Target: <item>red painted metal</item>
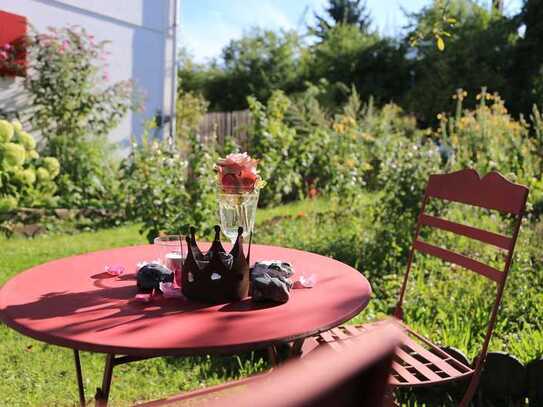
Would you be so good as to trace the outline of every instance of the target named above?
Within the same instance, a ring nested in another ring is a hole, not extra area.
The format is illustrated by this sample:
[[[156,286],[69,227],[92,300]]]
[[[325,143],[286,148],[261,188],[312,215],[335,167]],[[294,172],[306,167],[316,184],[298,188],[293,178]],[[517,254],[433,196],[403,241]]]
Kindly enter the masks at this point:
[[[413,243],[413,248],[419,252],[436,257],[448,262],[453,263],[462,267],[478,273],[496,282],[502,281],[503,275],[504,274],[492,267],[463,255],[458,254],[449,250],[438,247],[418,240]]]
[[[437,217],[425,214],[421,214],[419,220],[422,225],[430,226],[436,228],[446,231],[451,232],[489,244],[505,250],[510,250],[512,241],[511,238],[506,236],[461,224]]]
[[[491,172],[481,179],[476,171],[471,169],[467,169],[448,174],[441,174],[431,175],[427,186],[426,195],[429,197],[438,198],[450,201],[463,203],[488,209],[496,210],[517,215],[521,214],[524,210],[528,189],[524,186],[512,183],[497,172]]]
[[[387,323],[370,332],[366,332],[352,341],[349,353],[339,353],[325,349],[320,349],[301,361],[293,361],[265,375],[176,396],[166,399],[147,403],[142,406],[186,405],[215,407],[232,405],[238,407],[288,407],[335,406],[339,407],[356,406],[385,406],[384,398],[388,388],[387,383],[395,351],[405,338],[401,331],[392,323]]]
[[[253,260],[278,258],[291,262],[297,273],[316,274],[318,281],[313,289],[293,290],[289,303],[275,306],[253,303],[249,298],[232,304],[210,305],[185,300],[169,299],[147,304],[134,301],[136,286],[133,273],[119,278],[104,278],[103,268],[108,264],[121,264],[128,270],[134,270],[137,262],[157,258],[157,252],[154,246],[141,246],[97,252],[53,261],[33,268],[14,277],[0,289],[0,319],[19,332],[45,342],[75,349],[135,356],[190,355],[209,353],[232,353],[248,349],[263,348],[282,342],[287,342],[313,335],[341,324],[357,314],[366,307],[372,292],[367,280],[356,270],[330,258],[298,250],[269,246],[254,245],[252,251]]]
[[[0,60],[0,76],[24,76],[26,69],[26,47],[27,19],[23,16],[10,13],[4,11],[0,11],[0,48],[1,48],[8,44],[12,47],[11,49],[15,51],[14,66],[5,66]]]
[[[481,179],[475,170],[466,169],[455,173],[430,176],[415,231],[414,239],[394,316],[401,320],[403,316],[402,306],[413,259],[415,252],[421,252],[460,266],[493,280],[497,286],[495,299],[481,351],[473,367],[467,366],[444,351],[430,341],[403,324],[408,337],[397,353],[393,365],[394,373],[390,383],[399,387],[412,387],[433,385],[463,379],[470,379],[467,391],[460,405],[467,406],[473,397],[477,386],[495,324],[506,280],[511,264],[515,246],[525,209],[528,191],[526,187],[510,182],[497,172],[491,172]],[[431,199],[440,199],[507,213],[515,215],[512,237],[510,237],[439,218],[425,213],[427,203]],[[503,270],[499,270],[477,260],[419,240],[421,226],[436,228],[474,239],[497,247],[507,252]],[[345,337],[347,333],[352,337],[379,324],[373,323],[352,328],[340,327],[316,338],[319,344],[332,346],[335,350],[341,350],[349,344]],[[315,346],[308,343],[307,349],[312,350]]]

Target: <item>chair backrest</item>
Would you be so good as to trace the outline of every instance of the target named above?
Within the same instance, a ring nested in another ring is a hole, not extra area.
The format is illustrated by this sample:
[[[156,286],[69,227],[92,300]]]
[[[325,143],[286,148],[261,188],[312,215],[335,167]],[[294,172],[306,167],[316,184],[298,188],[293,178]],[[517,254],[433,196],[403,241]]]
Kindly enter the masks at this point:
[[[497,312],[502,298],[504,285],[510,268],[517,239],[524,212],[529,191],[525,186],[512,183],[497,172],[490,172],[481,179],[474,169],[466,169],[448,174],[431,175],[427,185],[416,227],[412,248],[409,255],[407,268],[400,293],[400,297],[394,315],[399,318],[403,317],[402,305],[415,251],[436,257],[446,262],[454,264],[477,273],[493,281],[497,284],[496,296],[481,353],[482,357],[478,359],[479,365],[484,359],[496,320]],[[497,211],[514,216],[512,235],[508,236],[440,218],[426,213],[426,206],[430,199],[438,199]],[[496,247],[505,251],[505,260],[503,270],[499,270],[481,261],[425,242],[420,239],[421,226],[426,226],[473,239]]]
[[[365,406],[379,407],[385,405],[384,398],[387,390],[391,364],[397,347],[401,344],[404,337],[403,331],[391,322],[355,338],[348,352],[337,352],[327,347],[320,348],[306,357],[286,363],[246,390],[231,397],[222,399],[209,405],[215,407],[224,406],[247,407],[295,407],[328,406],[344,407]]]

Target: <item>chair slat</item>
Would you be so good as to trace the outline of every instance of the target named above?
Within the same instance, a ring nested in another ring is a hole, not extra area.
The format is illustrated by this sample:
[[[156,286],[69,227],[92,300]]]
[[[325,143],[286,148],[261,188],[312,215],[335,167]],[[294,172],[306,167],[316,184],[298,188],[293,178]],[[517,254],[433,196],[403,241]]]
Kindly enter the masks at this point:
[[[401,349],[397,349],[396,353],[402,360],[406,362],[424,376],[431,381],[442,381],[441,377],[439,376],[421,362]]]
[[[363,330],[353,325],[345,325],[344,328],[353,336],[357,336],[363,333]]]
[[[421,224],[433,227],[454,233],[486,243],[493,245],[502,249],[509,250],[511,247],[512,239],[506,236],[461,224],[444,219],[424,214],[421,214],[419,220]]]
[[[341,340],[348,339],[350,336],[344,333],[342,329],[340,328],[334,328],[330,331],[335,335]]]
[[[422,342],[429,346],[433,348],[433,350],[443,357],[452,357],[438,347],[437,347],[425,337],[403,324],[400,325],[407,330],[409,334],[415,337]],[[454,361],[455,365],[459,366],[465,371],[461,372],[464,374],[472,370],[472,368],[466,365],[460,361],[456,359],[452,358]]]
[[[392,363],[392,369],[408,383],[411,384],[416,384],[420,383],[420,380],[415,376],[411,373],[404,367],[394,360]],[[400,383],[402,382],[397,381]]]
[[[324,340],[324,341],[328,343],[329,342],[334,342],[335,340],[330,331],[325,331],[320,334],[320,335]]]
[[[431,352],[430,351],[411,339],[402,346],[405,350],[405,346],[406,347],[417,353],[436,366],[449,376],[454,377],[464,374],[456,369],[441,358],[437,355]]]
[[[467,257],[433,245],[417,240],[414,243],[414,248],[420,252],[437,257],[445,261],[456,264],[460,266],[480,274],[496,282],[501,282],[504,274],[492,267],[480,262]]]
[[[524,186],[512,183],[496,172],[492,172],[481,178],[474,169],[467,169],[448,174],[441,174],[431,175],[428,184],[426,192],[428,196],[467,204],[519,215],[524,209],[526,198],[528,194],[528,189]]]

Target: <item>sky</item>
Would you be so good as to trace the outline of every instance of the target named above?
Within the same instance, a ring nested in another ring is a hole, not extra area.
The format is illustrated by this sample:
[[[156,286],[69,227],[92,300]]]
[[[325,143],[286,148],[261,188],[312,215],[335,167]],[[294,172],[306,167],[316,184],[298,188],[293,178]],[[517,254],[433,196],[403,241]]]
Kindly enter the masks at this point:
[[[197,62],[206,62],[215,57],[219,57],[222,49],[230,40],[240,38],[244,32],[255,26],[273,30],[288,29],[304,30],[307,24],[313,20],[314,11],[321,14],[328,1],[324,0],[181,0],[180,22],[181,34],[181,45],[187,49]],[[430,4],[432,0],[366,0],[367,7],[371,14],[375,29],[382,34],[392,36],[401,35],[402,27],[406,26],[407,20],[402,10],[409,12],[416,12],[426,5]],[[505,0],[505,13],[514,14],[520,10],[522,0]],[[478,0],[485,5],[491,0]]]

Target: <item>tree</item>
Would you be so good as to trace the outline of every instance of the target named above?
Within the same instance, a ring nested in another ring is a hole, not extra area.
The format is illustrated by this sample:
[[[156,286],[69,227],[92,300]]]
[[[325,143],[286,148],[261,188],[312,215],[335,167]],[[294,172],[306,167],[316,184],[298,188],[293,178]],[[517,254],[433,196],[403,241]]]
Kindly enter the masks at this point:
[[[371,24],[371,18],[364,0],[329,0],[328,7],[325,9],[327,14],[326,16],[320,16],[315,13],[315,17],[317,21],[317,26],[309,30],[320,38],[324,38],[329,30],[331,30],[334,26],[342,24],[355,26],[359,28],[361,32],[368,32]]]
[[[404,104],[408,110],[416,113],[419,120],[426,124],[434,123],[439,112],[451,110],[454,101],[450,98],[459,87],[471,94],[478,93],[483,85],[493,92],[497,91],[511,102],[509,78],[516,43],[518,36],[514,22],[504,16],[494,13],[471,0],[455,0],[450,2],[449,13],[457,22],[453,28],[444,51],[439,51],[434,45],[433,41],[422,41],[413,52],[412,67],[412,78],[413,84],[407,95]],[[440,18],[441,13],[434,5],[424,9],[421,13],[411,16],[415,19],[414,29],[427,25],[432,26],[432,18]]]
[[[292,31],[276,33],[255,28],[238,40],[233,40],[223,49],[221,65],[211,65],[208,71],[207,82],[203,94],[210,103],[210,110],[233,110],[247,108],[247,96],[253,95],[260,101],[267,101],[275,89],[280,89],[289,93],[301,87],[301,61],[303,51],[298,33]]]
[[[510,74],[513,82],[511,87],[513,92],[513,99],[516,103],[515,108],[516,113],[526,113],[530,111],[533,104],[537,104],[543,107],[543,3],[539,0],[526,0],[522,10],[517,19],[519,28],[525,26],[525,31],[524,36],[519,40],[515,50],[514,64]]]
[[[504,1],[502,0],[492,0],[492,9],[499,13],[503,13],[504,5]]]
[[[394,100],[398,101],[405,91],[409,82],[409,74],[405,56],[405,48],[392,39],[381,38],[376,34],[363,33],[356,26],[340,24],[330,29],[326,34],[322,41],[313,47],[309,61],[307,80],[312,83],[319,83],[324,79],[329,85],[327,91],[335,106],[345,102],[353,85],[364,100],[372,96],[376,101],[385,103]]]

